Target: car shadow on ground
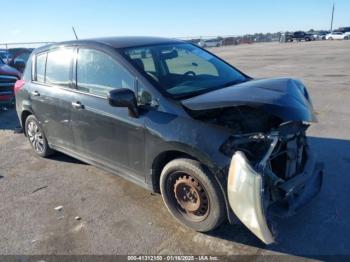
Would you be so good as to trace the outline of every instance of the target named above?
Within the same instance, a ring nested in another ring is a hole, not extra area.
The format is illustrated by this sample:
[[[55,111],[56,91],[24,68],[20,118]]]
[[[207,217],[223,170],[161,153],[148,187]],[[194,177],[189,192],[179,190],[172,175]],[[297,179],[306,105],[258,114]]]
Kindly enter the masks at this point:
[[[77,159],[69,156],[63,153],[59,152],[56,152],[48,158],[51,160],[63,162],[75,164],[85,165],[89,165],[88,164]]]
[[[0,130],[11,130],[15,131],[20,126],[16,112],[14,109],[6,109],[0,108]]]
[[[245,244],[268,250],[299,256],[318,259],[321,256],[350,255],[350,224],[348,220],[350,212],[349,198],[350,196],[350,176],[347,174],[350,169],[350,141],[346,140],[314,137],[309,138],[312,151],[316,153],[319,160],[325,162],[325,174],[322,188],[320,193],[310,204],[306,206],[296,215],[288,218],[278,219],[274,219],[273,223],[276,234],[276,243],[268,246],[263,244],[241,224],[233,225],[224,225],[210,234],[211,236],[227,240]]]

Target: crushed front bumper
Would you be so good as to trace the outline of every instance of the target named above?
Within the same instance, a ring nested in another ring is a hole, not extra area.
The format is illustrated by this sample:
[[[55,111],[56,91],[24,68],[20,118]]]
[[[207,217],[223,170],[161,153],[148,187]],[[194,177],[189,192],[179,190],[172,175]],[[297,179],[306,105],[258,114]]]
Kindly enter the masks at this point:
[[[256,171],[250,164],[243,152],[237,151],[233,156],[230,164],[227,188],[230,207],[235,214],[248,229],[266,244],[270,244],[274,242],[274,238],[268,225],[267,218],[267,213],[275,215],[280,215],[284,216],[293,214],[317,195],[321,188],[323,173],[323,164],[316,162],[315,158],[310,155],[302,173],[301,173],[286,181],[274,185],[273,190],[278,190],[282,193],[281,198],[277,201],[270,203],[268,195],[271,188],[265,187],[265,174]]]

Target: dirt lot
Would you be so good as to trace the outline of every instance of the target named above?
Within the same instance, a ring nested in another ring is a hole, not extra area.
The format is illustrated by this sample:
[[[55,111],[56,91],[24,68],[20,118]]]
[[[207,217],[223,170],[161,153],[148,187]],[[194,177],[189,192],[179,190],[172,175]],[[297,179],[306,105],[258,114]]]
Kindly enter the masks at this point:
[[[318,198],[296,216],[276,221],[277,244],[265,247],[246,229],[240,225],[225,225],[210,234],[200,234],[180,226],[171,218],[163,204],[160,196],[152,195],[143,189],[120,178],[61,154],[49,159],[41,159],[31,152],[29,144],[23,134],[16,134],[12,131],[18,125],[14,110],[0,112],[0,254],[213,254],[220,255],[249,254],[253,255],[277,253],[315,258],[319,255],[350,254],[350,229],[349,216],[350,178],[348,170],[350,169],[350,41],[319,41],[321,42],[281,44],[276,43],[217,48],[211,50],[253,77],[293,76],[302,79],[309,89],[320,121],[309,129],[312,147],[326,164],[326,174],[322,191]],[[58,205],[64,206],[60,212],[53,209]],[[82,220],[75,220],[75,216],[80,216]]]

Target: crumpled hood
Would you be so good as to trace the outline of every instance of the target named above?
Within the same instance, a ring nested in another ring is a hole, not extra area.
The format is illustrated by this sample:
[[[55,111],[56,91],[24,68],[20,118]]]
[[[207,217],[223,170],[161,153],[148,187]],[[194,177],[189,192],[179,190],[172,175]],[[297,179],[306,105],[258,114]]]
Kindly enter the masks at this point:
[[[278,78],[276,79],[272,79],[252,80],[239,84],[213,91],[188,99],[182,100],[182,104],[186,107],[192,110],[204,110],[229,107],[234,106],[248,106],[256,108],[260,108],[268,113],[278,117],[285,121],[301,121],[312,122],[317,121],[313,111],[313,107],[307,91],[304,85],[298,80],[287,78]]]
[[[19,78],[20,78],[21,75],[19,71],[16,69],[12,67],[5,64],[1,65],[0,66],[0,75],[10,75],[15,76]]]

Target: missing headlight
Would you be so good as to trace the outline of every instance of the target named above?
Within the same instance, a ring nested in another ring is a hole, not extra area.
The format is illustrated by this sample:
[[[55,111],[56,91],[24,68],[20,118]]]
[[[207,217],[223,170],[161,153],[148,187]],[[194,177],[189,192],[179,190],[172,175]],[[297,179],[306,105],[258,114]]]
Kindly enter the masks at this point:
[[[255,162],[261,160],[266,153],[269,148],[271,141],[265,134],[261,133],[253,133],[255,134],[240,135],[236,136],[232,136],[225,141],[220,148],[220,151],[229,157],[232,157],[235,152],[240,151],[244,152],[249,160]]]

